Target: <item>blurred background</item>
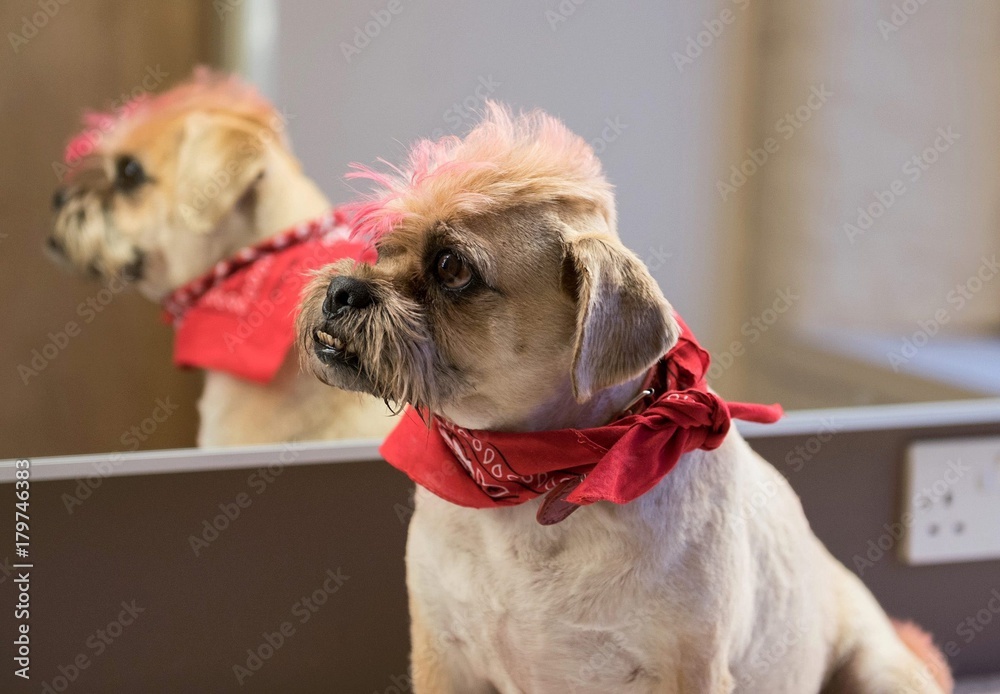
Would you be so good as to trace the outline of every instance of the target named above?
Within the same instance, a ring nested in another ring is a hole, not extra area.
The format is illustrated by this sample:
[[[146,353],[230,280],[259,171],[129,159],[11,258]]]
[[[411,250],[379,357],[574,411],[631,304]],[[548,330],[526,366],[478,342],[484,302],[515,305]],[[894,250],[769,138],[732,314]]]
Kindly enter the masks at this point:
[[[995,124],[1000,114],[1000,5],[992,2],[935,3],[796,0],[644,3],[627,7],[597,0],[479,3],[384,0],[279,3],[275,0],[230,0],[165,2],[8,0],[0,9],[7,44],[0,53],[3,170],[0,174],[0,322],[4,337],[0,344],[0,457],[91,452],[190,446],[194,441],[200,374],[177,372],[170,364],[171,330],[158,320],[158,308],[136,294],[75,278],[42,254],[62,151],[85,108],[106,108],[183,81],[198,63],[240,72],[278,105],[305,169],[337,203],[357,194],[341,177],[351,161],[397,160],[415,138],[465,132],[486,98],[552,112],[594,145],[617,189],[621,236],[648,264],[667,296],[713,353],[712,383],[727,397],[781,402],[789,409],[994,397],[1000,394],[999,135]],[[167,421],[129,437],[163,398],[179,405]],[[65,334],[70,321],[80,324],[79,334]]]
[[[88,108],[105,110],[184,81],[198,64],[242,74],[276,104],[306,171],[337,204],[359,193],[342,179],[351,162],[398,161],[414,139],[468,131],[486,98],[554,113],[593,145],[617,189],[620,234],[648,266],[674,305],[713,354],[710,382],[728,398],[783,403],[788,410],[844,409],[794,415],[776,426],[745,429],[754,448],[777,467],[798,493],[815,532],[837,558],[864,580],[890,615],[917,621],[934,634],[960,678],[1000,672],[1000,573],[995,553],[918,562],[905,555],[909,540],[934,536],[946,548],[971,536],[995,541],[1000,460],[1000,429],[1000,71],[1000,2],[905,0],[721,0],[614,3],[607,0],[512,0],[502,3],[393,0],[147,0],[5,0],[0,6],[0,154],[0,458],[93,453],[32,484],[32,538],[38,538],[33,598],[34,690],[55,679],[128,599],[148,609],[138,626],[74,684],[73,691],[327,691],[406,692],[407,626],[402,556],[413,486],[367,447],[274,447],[249,453],[169,453],[123,458],[118,451],[192,447],[202,375],[171,366],[172,330],[160,321],[160,309],[130,289],[77,278],[43,254],[65,146]],[[231,669],[334,569],[353,577],[340,597],[245,686]],[[935,495],[930,522],[905,520],[922,492],[913,482],[914,445],[932,439],[947,467],[960,454],[983,470]],[[235,501],[252,489],[253,505],[205,548],[197,544]],[[12,578],[11,556],[0,550],[0,585]],[[148,475],[142,460],[158,459],[171,474]],[[866,404],[924,403],[913,407],[861,409]],[[969,684],[962,694],[1000,691]]]

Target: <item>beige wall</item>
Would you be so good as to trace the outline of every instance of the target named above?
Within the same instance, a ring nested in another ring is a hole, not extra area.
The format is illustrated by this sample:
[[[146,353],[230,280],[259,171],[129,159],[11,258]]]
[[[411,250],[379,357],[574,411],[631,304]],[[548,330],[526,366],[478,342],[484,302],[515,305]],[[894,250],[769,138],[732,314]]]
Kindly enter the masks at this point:
[[[941,307],[949,313],[944,332],[956,334],[997,334],[1000,330],[1000,278],[985,283],[970,301],[949,302],[949,292],[973,279],[985,258],[1000,254],[1000,73],[1000,5],[986,1],[955,3],[843,2],[784,0],[768,4],[762,16],[760,101],[756,118],[759,142],[770,133],[780,141],[781,149],[756,175],[758,206],[755,266],[760,269],[755,294],[761,301],[780,287],[793,286],[802,297],[789,314],[798,327],[875,332],[892,336],[910,335]],[[786,140],[776,125],[788,112],[813,113]],[[818,109],[811,109],[810,93],[820,86],[829,94]]]
[[[981,283],[975,273],[991,274],[981,261],[1000,255],[1000,139],[995,128],[1000,111],[1000,81],[994,68],[1000,58],[1000,6],[990,2],[906,4],[912,15],[894,10],[905,2],[783,1],[753,5],[753,32],[726,56],[733,68],[731,128],[724,136],[727,160],[719,175],[722,239],[717,258],[728,291],[715,311],[730,333],[712,342],[716,387],[731,397],[782,401],[788,409],[979,397],[959,387],[895,371],[879,353],[863,361],[828,348],[830,333],[850,342],[865,334],[885,336],[893,346],[943,314],[939,335],[976,336],[1000,335],[1000,276]],[[881,202],[888,206],[867,230],[857,229],[859,210]],[[974,291],[967,298],[954,291],[960,284]]]

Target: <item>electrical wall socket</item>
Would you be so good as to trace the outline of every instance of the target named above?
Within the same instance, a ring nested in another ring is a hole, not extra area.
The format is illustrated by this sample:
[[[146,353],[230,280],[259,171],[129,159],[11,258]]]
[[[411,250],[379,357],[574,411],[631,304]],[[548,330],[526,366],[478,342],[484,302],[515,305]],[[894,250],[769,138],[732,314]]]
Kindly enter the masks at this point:
[[[916,441],[909,446],[905,474],[903,516],[904,540],[901,545],[901,559],[908,564],[918,565],[994,559],[1000,559],[1000,437]]]

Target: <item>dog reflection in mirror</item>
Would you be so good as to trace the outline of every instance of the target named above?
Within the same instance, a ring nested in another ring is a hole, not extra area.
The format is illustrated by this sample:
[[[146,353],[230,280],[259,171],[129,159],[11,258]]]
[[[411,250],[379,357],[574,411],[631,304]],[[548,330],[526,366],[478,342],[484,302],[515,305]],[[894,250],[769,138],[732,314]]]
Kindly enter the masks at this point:
[[[931,646],[911,630],[900,635],[860,580],[831,557],[811,531],[796,497],[786,481],[731,429],[719,449],[685,454],[671,473],[637,501],[619,506],[604,501],[583,507],[559,525],[536,523],[539,499],[515,506],[475,509],[455,505],[418,486],[407,548],[415,692],[674,692],[678,693],[941,692],[948,688],[948,672]],[[556,120],[540,113],[517,116],[491,104],[484,119],[468,136],[416,144],[407,165],[390,174],[366,171],[384,189],[360,211],[362,231],[377,239],[377,264],[335,263],[312,284],[299,319],[300,341],[309,367],[327,384],[407,403],[469,429],[519,432],[601,426],[635,399],[645,373],[677,341],[678,325],[654,278],[618,238],[613,194],[590,147]],[[746,524],[728,522],[750,507],[757,512]],[[774,491],[764,507],[752,501],[762,488]]]
[[[330,202],[304,173],[287,144],[281,115],[250,87],[234,79],[199,70],[193,79],[163,94],[126,104],[115,113],[88,116],[88,129],[71,143],[67,151],[68,174],[53,198],[56,221],[47,246],[59,260],[84,273],[101,278],[128,281],[155,303],[212,269],[216,263],[297,224],[330,212]],[[325,388],[300,370],[293,349],[272,380],[264,386],[219,370],[208,370],[200,409],[199,445],[212,446],[312,439],[381,437],[391,425],[383,404],[372,398]]]

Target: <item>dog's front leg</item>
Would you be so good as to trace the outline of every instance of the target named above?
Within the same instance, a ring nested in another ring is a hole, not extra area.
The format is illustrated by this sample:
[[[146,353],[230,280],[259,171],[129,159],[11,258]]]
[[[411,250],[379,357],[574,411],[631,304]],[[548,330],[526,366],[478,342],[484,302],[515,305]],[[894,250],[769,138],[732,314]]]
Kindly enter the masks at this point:
[[[750,690],[737,689],[736,680],[730,668],[726,647],[711,634],[703,633],[693,633],[673,650],[663,666],[662,672],[666,673],[662,680],[662,685],[655,690],[660,694],[685,694],[696,692],[703,694],[750,694]]]
[[[417,603],[411,596],[410,603],[411,631],[411,672],[414,694],[495,694],[496,690],[487,682],[475,677],[461,666],[460,659],[449,649],[454,648],[452,640],[430,628]]]
[[[411,663],[414,694],[450,694],[456,690],[448,674],[437,638],[433,635],[422,618],[419,607],[412,598],[410,604],[411,630]]]
[[[737,691],[735,681],[730,671],[728,664],[720,659],[707,664],[696,671],[688,670],[682,676],[680,685],[677,690],[681,694],[689,692],[704,692],[708,694],[733,694]]]

